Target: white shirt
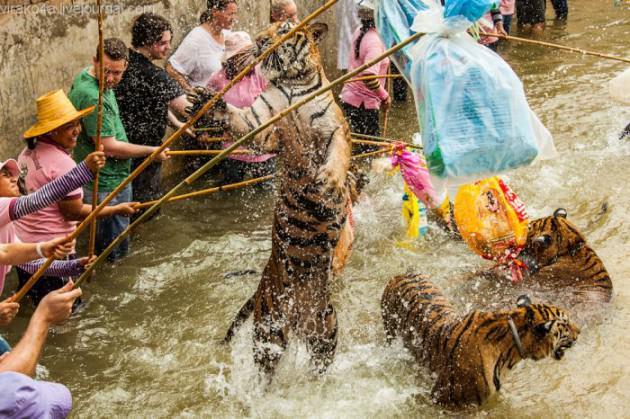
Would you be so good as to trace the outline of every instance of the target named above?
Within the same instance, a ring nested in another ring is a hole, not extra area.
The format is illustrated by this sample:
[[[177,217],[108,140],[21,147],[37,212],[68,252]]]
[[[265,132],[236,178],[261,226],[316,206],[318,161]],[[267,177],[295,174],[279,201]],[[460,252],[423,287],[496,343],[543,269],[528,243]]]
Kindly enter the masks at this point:
[[[200,86],[205,87],[212,74],[222,68],[221,63],[221,58],[225,49],[224,45],[219,44],[210,34],[209,32],[200,26],[197,26],[188,33],[173,55],[169,58],[169,62],[174,69],[186,77],[192,86]],[[224,30],[223,35],[227,35],[230,31]]]
[[[336,14],[338,19],[339,36],[337,60],[337,69],[344,70],[348,69],[350,53],[352,49],[352,39],[354,33],[361,23],[357,14],[357,8],[354,0],[341,0],[337,5],[338,9]]]

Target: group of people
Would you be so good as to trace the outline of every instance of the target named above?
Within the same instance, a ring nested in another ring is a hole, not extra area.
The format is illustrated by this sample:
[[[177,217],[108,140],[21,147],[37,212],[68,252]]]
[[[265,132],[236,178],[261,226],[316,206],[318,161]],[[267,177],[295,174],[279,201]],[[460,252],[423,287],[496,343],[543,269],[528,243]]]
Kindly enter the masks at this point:
[[[23,337],[13,349],[0,337],[0,416],[35,416],[67,413],[71,405],[68,390],[61,386],[33,381],[32,377],[50,325],[58,324],[69,317],[81,294],[70,278],[83,272],[92,259],[77,257],[74,240],[67,239],[92,210],[94,176],[99,172],[98,195],[99,202],[116,190],[134,169],[161,147],[168,125],[180,129],[186,118],[187,94],[200,87],[217,91],[222,89],[254,59],[256,47],[246,32],[234,31],[238,9],[236,0],[207,0],[207,8],[200,17],[199,24],[186,35],[175,52],[169,56],[173,33],[172,25],[163,17],[153,13],[143,13],[135,18],[131,30],[131,48],[117,37],[104,40],[103,54],[98,47],[91,63],[77,74],[66,95],[63,90],[52,91],[37,99],[37,122],[23,133],[24,148],[17,160],[10,159],[0,163],[0,294],[3,290],[6,275],[15,264],[21,288],[49,256],[57,259],[27,295],[37,307]],[[99,215],[96,237],[96,252],[101,253],[128,227],[130,218],[138,215],[135,204],[160,198],[163,194],[161,183],[162,162],[169,158],[167,148],[128,185],[122,189]],[[339,6],[340,26],[338,68],[350,71],[382,54],[386,49],[376,29],[374,3],[370,0],[343,0]],[[354,133],[380,136],[379,113],[392,104],[383,78],[364,81],[350,81],[344,85],[339,99]],[[235,107],[249,107],[267,87],[267,80],[258,65],[226,93],[224,100]],[[223,179],[230,180],[248,173],[261,175],[274,171],[274,156],[270,154],[254,155],[240,154],[232,156]],[[297,6],[293,0],[273,0],[270,14],[271,22],[299,22]],[[499,32],[509,32],[515,0],[501,0],[501,8],[492,12],[491,20]],[[11,297],[0,303],[0,326],[11,324],[20,305]],[[206,140],[205,135],[189,131],[183,142],[186,148],[194,149],[215,144]],[[364,71],[362,75],[384,76],[389,70],[389,60],[385,59]],[[129,243],[127,238],[108,255],[108,261],[116,261],[128,253]],[[518,17],[531,15],[531,4],[545,0],[516,0]],[[104,80],[102,123],[98,123],[99,76]],[[566,19],[566,0],[552,0],[558,16]],[[98,150],[95,144],[100,129],[101,146]],[[155,62],[168,58],[164,69]],[[230,138],[225,138],[222,147],[230,146]]]

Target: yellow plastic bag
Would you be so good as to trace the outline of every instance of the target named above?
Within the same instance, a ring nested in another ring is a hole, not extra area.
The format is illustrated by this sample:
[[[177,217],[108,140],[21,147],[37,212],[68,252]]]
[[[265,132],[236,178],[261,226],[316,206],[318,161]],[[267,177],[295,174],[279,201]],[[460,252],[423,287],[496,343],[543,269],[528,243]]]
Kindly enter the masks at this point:
[[[471,249],[486,259],[505,262],[516,257],[526,242],[528,226],[528,216],[524,205],[515,193],[497,176],[460,187],[456,196],[454,207],[454,215],[456,224],[463,239]]]

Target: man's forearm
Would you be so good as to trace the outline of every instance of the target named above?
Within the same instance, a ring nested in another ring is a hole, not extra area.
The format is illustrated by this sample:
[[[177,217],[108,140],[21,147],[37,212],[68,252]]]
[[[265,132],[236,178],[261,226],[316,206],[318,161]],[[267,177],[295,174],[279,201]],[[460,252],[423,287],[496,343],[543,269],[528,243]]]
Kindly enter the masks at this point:
[[[188,91],[192,91],[192,87],[188,81],[185,76],[180,73],[168,62],[165,67],[167,74],[177,82],[184,90]]]
[[[109,156],[120,159],[126,159],[131,158],[144,157],[152,153],[156,147],[135,144],[119,141],[114,138],[108,138],[103,140],[104,150],[107,156]]]
[[[17,345],[0,362],[0,372],[6,372],[10,371],[20,373],[34,377],[36,366],[41,354],[48,332],[49,325],[36,311],[33,315],[30,321],[27,329],[24,335]]]

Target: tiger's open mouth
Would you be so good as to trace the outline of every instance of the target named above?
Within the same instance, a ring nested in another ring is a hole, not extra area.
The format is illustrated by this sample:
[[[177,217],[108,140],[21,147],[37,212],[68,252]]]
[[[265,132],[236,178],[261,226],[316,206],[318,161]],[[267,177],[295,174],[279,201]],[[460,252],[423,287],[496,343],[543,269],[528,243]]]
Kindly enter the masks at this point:
[[[555,349],[554,353],[554,357],[556,360],[560,360],[563,358],[565,351],[574,345],[574,341],[568,341],[570,342],[563,343]]]

